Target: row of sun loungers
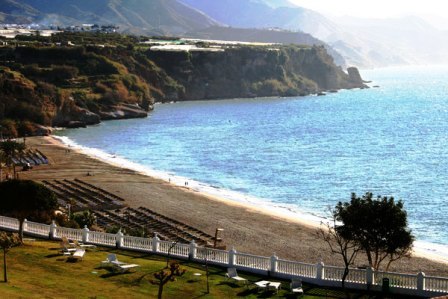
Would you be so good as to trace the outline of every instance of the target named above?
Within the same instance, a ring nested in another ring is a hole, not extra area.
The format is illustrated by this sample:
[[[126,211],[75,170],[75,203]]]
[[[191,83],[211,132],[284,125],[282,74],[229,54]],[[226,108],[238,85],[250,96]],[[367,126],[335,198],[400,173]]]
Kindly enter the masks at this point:
[[[44,154],[37,150],[31,150],[31,149],[24,152],[19,156],[15,157],[12,158],[14,164],[19,165],[26,165],[28,164],[34,166],[45,164],[48,164],[48,160],[46,156]]]
[[[123,207],[122,203],[100,191],[92,189],[81,184],[80,181],[58,180],[48,181],[46,180],[42,182],[55,192],[61,205],[64,206],[68,204],[72,205],[72,210],[74,211],[86,209],[96,210],[103,209],[118,209]]]
[[[129,208],[124,208],[123,203],[123,199],[113,194],[91,184],[78,179],[72,180],[61,180],[43,181],[44,184],[55,192],[61,206],[71,205],[71,210],[74,212],[87,209],[93,210],[97,218],[97,224],[103,227],[117,226],[129,232],[134,231],[145,232],[147,236],[152,236],[155,232],[162,240],[166,240],[184,242],[188,243],[194,240],[199,245],[210,245],[214,243],[214,237],[206,233],[191,226],[174,219],[165,216],[150,209],[142,207],[138,209]]]

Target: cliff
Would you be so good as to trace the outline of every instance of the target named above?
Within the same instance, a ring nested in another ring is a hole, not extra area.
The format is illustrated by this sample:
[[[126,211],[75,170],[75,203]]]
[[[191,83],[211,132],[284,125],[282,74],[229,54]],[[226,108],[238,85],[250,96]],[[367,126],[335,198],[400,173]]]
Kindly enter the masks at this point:
[[[292,96],[312,94],[328,90],[364,87],[361,77],[350,76],[333,63],[333,59],[328,54],[324,47],[320,46],[310,47],[286,46],[259,47],[247,46],[238,46],[215,52],[211,51],[180,52],[170,51],[148,51],[145,55],[166,71],[168,75],[182,85],[185,91],[178,100],[191,100],[267,96]]]
[[[249,46],[235,45],[218,47],[203,43],[198,43],[202,50],[192,51],[155,51],[148,45],[139,43],[137,38],[118,35],[64,34],[47,38],[41,37],[25,37],[17,41],[15,47],[0,47],[0,124],[5,135],[14,136],[42,132],[41,126],[81,127],[98,123],[102,120],[145,117],[155,102],[266,96],[289,96],[304,95],[333,89],[365,87],[357,69],[350,69],[349,75],[336,66],[323,47],[275,46]],[[76,46],[61,46],[64,44],[76,44]]]

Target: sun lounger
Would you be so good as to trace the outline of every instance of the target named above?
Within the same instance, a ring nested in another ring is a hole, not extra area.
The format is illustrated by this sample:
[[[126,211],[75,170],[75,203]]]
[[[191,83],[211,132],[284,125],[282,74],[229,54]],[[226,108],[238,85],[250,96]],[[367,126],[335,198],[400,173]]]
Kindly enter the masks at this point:
[[[102,261],[102,266],[109,266],[113,269],[116,270],[121,273],[125,273],[134,268],[139,267],[139,265],[135,264],[129,264],[122,262],[118,261],[118,260],[115,254],[110,254],[106,257],[108,258],[104,261]]]
[[[75,240],[74,242],[73,242],[76,247],[84,249],[95,249],[96,247],[96,245],[91,244],[87,244],[79,243],[79,242]]]
[[[244,282],[247,286],[247,279],[244,278],[239,276],[238,275],[236,268],[228,268],[227,270],[226,277],[229,279],[235,280],[237,282]]]
[[[83,258],[85,254],[86,251],[83,249],[76,249],[76,251],[71,254],[68,259],[71,260],[77,261],[79,260],[83,260]]]
[[[299,279],[292,279],[290,286],[291,290],[291,292],[295,295],[302,295],[304,292],[302,286],[302,281]]]
[[[255,284],[257,287],[257,291],[261,290],[265,291],[269,291],[272,290],[276,292],[274,293],[278,293],[279,288],[281,287],[281,283],[279,282],[275,282],[263,280],[261,281],[255,283]]]

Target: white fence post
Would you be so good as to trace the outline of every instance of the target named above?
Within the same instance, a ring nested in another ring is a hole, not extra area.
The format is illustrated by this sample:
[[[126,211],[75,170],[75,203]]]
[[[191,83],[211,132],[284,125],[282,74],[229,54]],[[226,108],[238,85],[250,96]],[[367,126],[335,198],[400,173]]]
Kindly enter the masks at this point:
[[[237,253],[234,247],[232,247],[232,248],[229,252],[229,256],[228,256],[229,258],[228,263],[229,267],[233,267],[235,264],[236,253]]]
[[[88,236],[89,234],[89,228],[88,230],[87,225],[85,225],[84,229],[83,227],[82,236],[82,241],[83,243],[87,243],[89,240]]]
[[[316,269],[317,269],[316,278],[319,282],[323,280],[325,272],[324,274],[324,264],[325,263],[321,262],[319,264],[318,262]]]
[[[50,233],[49,238],[51,239],[55,239],[56,237],[56,232],[57,226],[54,220],[53,220],[50,226]]]
[[[159,243],[160,239],[158,237],[156,233],[155,232],[152,242],[152,251],[155,253],[159,251]]]
[[[425,274],[424,272],[420,272],[419,274],[418,272],[417,279],[417,290],[421,292],[425,290]]]
[[[197,245],[193,239],[190,244],[189,251],[189,259],[191,260],[196,258],[197,250]]]
[[[366,283],[369,288],[372,284],[373,286],[374,278],[374,272],[372,268],[373,267],[367,267],[366,270]]]
[[[27,232],[28,228],[28,224],[27,221],[28,223],[27,219],[24,219],[23,226],[23,232]]]
[[[116,235],[116,246],[118,249],[122,247],[123,245],[123,238],[124,234],[119,230]]]
[[[277,264],[278,258],[274,252],[273,256],[271,256],[270,261],[270,272],[273,273],[277,272]]]

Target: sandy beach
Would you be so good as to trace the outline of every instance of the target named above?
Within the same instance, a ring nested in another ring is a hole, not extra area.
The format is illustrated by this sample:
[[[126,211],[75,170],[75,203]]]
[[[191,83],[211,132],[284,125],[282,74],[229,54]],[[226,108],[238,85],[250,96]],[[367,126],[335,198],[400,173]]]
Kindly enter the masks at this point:
[[[52,137],[33,137],[27,139],[27,146],[37,148],[49,158],[49,165],[38,166],[31,170],[18,173],[21,179],[45,180],[58,179],[73,179],[78,178],[114,193],[125,199],[128,206],[136,208],[142,206],[152,209],[166,216],[179,220],[204,231],[210,234],[214,234],[216,228],[224,228],[221,236],[228,249],[234,247],[237,251],[259,255],[270,256],[275,253],[280,258],[309,263],[316,263],[321,261],[329,265],[341,265],[340,256],[332,256],[325,243],[316,236],[317,224],[307,220],[282,214],[265,208],[248,205],[201,193],[184,186],[176,186],[166,181],[145,175],[136,171],[120,167],[91,157],[72,148],[68,148],[58,140]],[[429,275],[448,276],[448,263],[436,256],[432,256],[424,252],[417,252],[411,259],[404,259],[393,264],[390,271],[408,273],[416,273],[422,271]],[[360,257],[355,265],[361,266],[367,263]]]

